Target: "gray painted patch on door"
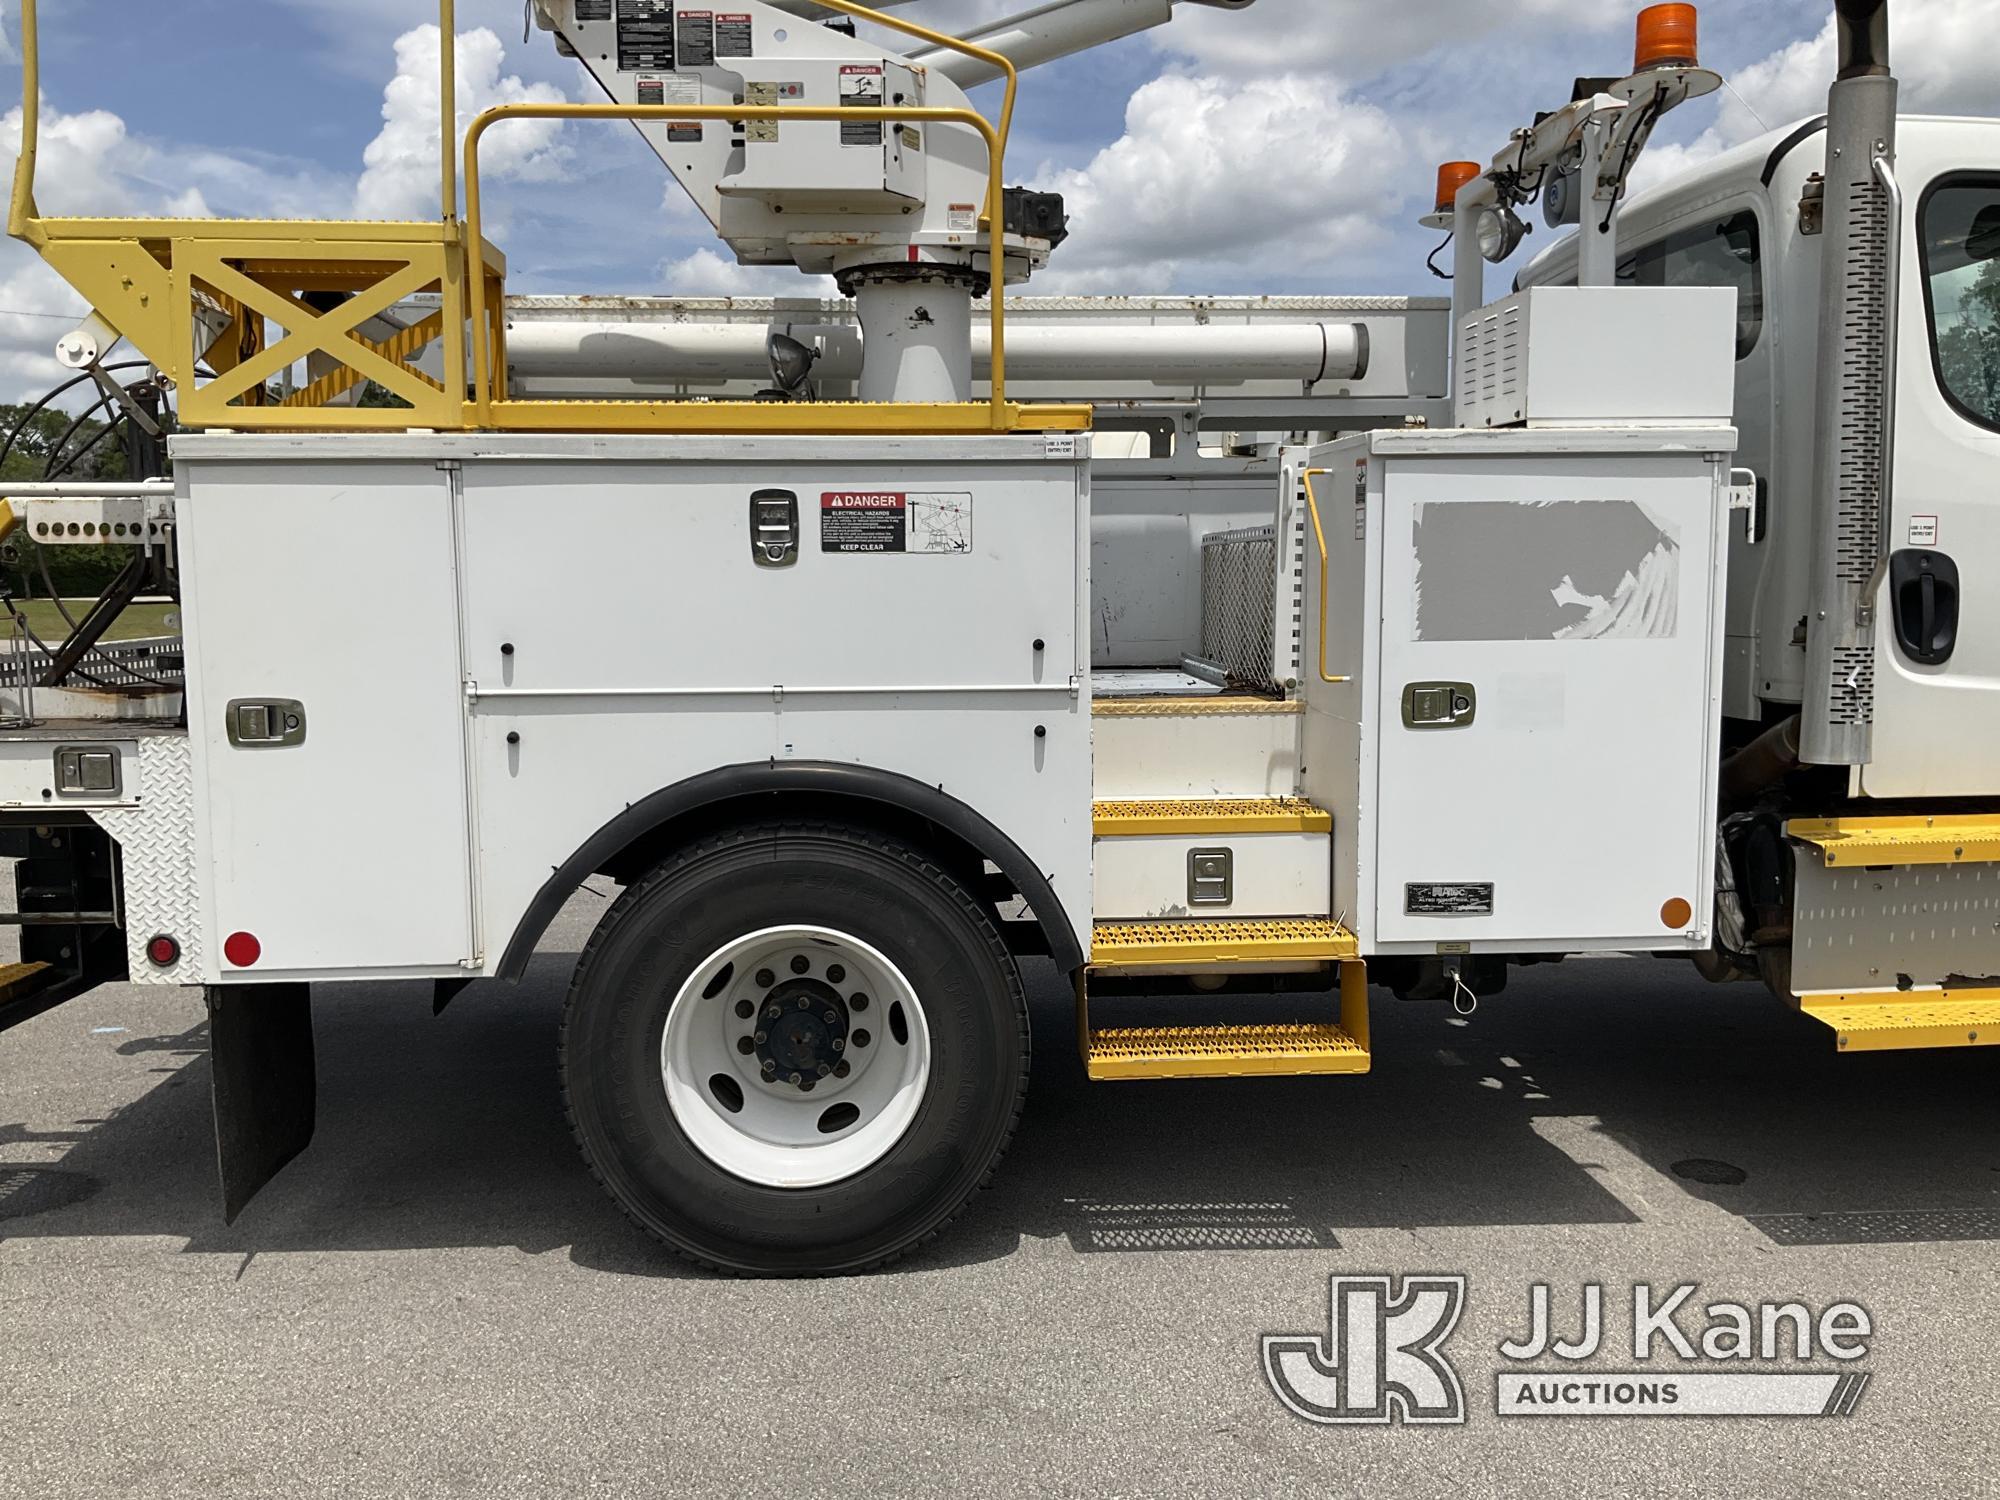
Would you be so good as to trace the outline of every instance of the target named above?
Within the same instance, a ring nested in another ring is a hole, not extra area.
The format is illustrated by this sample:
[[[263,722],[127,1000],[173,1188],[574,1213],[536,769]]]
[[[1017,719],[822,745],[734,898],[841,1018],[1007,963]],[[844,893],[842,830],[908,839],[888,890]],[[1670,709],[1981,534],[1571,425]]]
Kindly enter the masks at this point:
[[[1676,635],[1681,549],[1677,530],[1631,500],[1537,502],[1497,501],[1433,502],[1417,506],[1414,537],[1417,597],[1412,638],[1421,641],[1491,641],[1672,638]]]

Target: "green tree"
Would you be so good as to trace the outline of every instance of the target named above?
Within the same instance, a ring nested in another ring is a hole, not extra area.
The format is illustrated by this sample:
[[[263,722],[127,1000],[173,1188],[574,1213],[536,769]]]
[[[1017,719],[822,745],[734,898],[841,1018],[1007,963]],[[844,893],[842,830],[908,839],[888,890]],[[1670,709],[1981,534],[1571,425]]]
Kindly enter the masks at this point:
[[[1959,401],[1991,422],[2000,422],[2000,259],[1989,259],[1957,296],[1955,321],[1938,329],[1939,360],[1945,384]]]

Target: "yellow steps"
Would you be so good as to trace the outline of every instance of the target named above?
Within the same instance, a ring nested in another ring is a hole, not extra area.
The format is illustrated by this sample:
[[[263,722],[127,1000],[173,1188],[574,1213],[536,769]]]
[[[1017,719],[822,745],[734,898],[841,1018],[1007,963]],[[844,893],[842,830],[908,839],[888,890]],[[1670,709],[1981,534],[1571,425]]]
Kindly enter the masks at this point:
[[[1179,967],[1197,968],[1220,964],[1284,962],[1339,962],[1358,958],[1357,939],[1329,917],[1234,920],[1104,921],[1094,924],[1091,955],[1092,969]]]
[[[1097,838],[1181,836],[1201,837],[1261,833],[1332,833],[1332,815],[1308,801],[1295,798],[1148,801],[1101,801],[1094,804],[1093,831]]]
[[[1337,1024],[1320,1024],[1110,1029],[1091,1032],[1087,1056],[1088,1075],[1093,1081],[1365,1074],[1371,1065],[1369,1052]]]
[[[1813,994],[1800,997],[1800,1009],[1835,1030],[1838,1048],[1846,1052],[2000,1045],[2000,988],[1948,990],[1940,989],[1849,994]]]
[[[1090,1080],[1103,1081],[1351,1075],[1367,1074],[1371,1061],[1366,964],[1350,958],[1339,963],[1337,978],[1338,1020],[1281,1024],[1154,1027],[1094,1029],[1089,1018],[1088,975],[1078,976],[1076,1017],[1079,1046]]]
[[[1826,868],[1986,863],[2000,861],[2000,813],[1946,816],[1934,815],[1886,816],[1792,820],[1786,825],[1789,837],[1818,848]]]
[[[1093,700],[1092,715],[1097,718],[1167,718],[1273,716],[1303,716],[1305,709],[1303,700],[1276,700],[1253,697],[1215,695],[1193,698],[1114,698]]]

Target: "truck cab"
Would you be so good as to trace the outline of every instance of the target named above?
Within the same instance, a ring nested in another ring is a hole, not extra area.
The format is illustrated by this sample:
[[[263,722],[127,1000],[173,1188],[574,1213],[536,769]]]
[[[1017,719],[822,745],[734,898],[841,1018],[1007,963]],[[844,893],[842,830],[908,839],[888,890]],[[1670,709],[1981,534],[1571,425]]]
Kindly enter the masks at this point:
[[[1983,564],[2000,555],[2000,491],[1979,479],[2000,476],[2000,121],[1904,115],[1898,130],[1897,171],[1904,199],[1899,307],[1895,325],[1891,563],[1874,654],[1876,714],[1872,760],[1854,770],[1850,794],[1879,799],[1983,797],[2000,789],[2000,596],[1977,587]],[[1799,711],[1807,678],[1806,646],[1822,294],[1824,119],[1813,119],[1748,142],[1634,199],[1621,215],[1618,281],[1631,285],[1731,287],[1738,293],[1735,418],[1741,439],[1735,460],[1757,475],[1757,510],[1731,542],[1726,620],[1724,715],[1735,741]],[[1575,284],[1577,239],[1571,234],[1534,260],[1518,280],[1522,286]]]

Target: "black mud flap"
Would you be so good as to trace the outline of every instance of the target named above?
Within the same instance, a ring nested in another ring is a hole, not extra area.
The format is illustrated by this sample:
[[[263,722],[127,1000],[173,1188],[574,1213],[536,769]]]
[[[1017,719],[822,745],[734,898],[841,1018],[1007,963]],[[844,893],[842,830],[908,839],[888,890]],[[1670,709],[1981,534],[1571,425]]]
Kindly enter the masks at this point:
[[[309,985],[301,984],[210,986],[206,992],[210,1022],[212,1078],[218,1161],[225,1223],[231,1223],[265,1185],[312,1141],[316,1118],[316,1071]]]

